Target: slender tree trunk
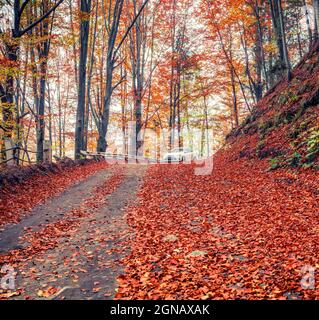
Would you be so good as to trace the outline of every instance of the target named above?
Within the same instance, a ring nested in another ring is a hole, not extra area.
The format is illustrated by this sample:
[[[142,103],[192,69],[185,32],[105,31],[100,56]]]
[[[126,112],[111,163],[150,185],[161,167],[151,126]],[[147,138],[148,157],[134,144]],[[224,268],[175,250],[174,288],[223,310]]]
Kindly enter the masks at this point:
[[[310,24],[310,20],[308,7],[306,1],[307,0],[303,0],[303,4],[305,11],[306,20],[308,35],[309,44],[309,48],[311,47],[313,43],[313,39],[312,30]]]
[[[48,62],[50,47],[50,38],[52,33],[54,18],[54,12],[50,22],[50,24],[48,18],[42,21],[39,25],[39,32],[41,37],[44,37],[44,41],[38,45],[38,54],[40,65],[39,97],[39,101],[37,113],[38,117],[37,122],[37,161],[38,163],[42,162],[44,158],[44,154],[45,126],[45,102],[46,86],[47,76]],[[41,16],[49,10],[49,5],[50,1],[45,0],[39,14]]]
[[[81,157],[81,151],[84,146],[85,120],[86,92],[87,68],[88,45],[90,25],[91,0],[81,0],[81,20],[80,43],[80,53],[79,74],[78,97],[78,102],[76,118],[75,139],[75,158],[78,159]]]
[[[91,42],[91,49],[89,67],[88,77],[87,82],[86,99],[86,103],[84,121],[84,133],[83,146],[83,150],[87,150],[88,138],[88,132],[90,113],[90,106],[92,105],[91,100],[91,91],[92,81],[93,71],[95,60],[95,50],[97,34],[98,18],[98,12],[99,6],[97,1],[96,5],[95,16],[95,20],[92,32],[91,33],[92,37]]]
[[[233,112],[234,116],[235,126],[238,127],[239,123],[238,108],[237,101],[236,86],[235,79],[234,68],[232,67],[230,68],[231,82],[232,89],[233,101]]]
[[[183,147],[183,143],[181,133],[181,107],[180,94],[181,84],[180,79],[180,75],[179,78],[177,86],[177,98],[176,96],[177,103],[176,101],[177,107],[177,128],[178,140],[178,144],[179,148],[181,148]]]
[[[1,101],[3,106],[2,110],[3,126],[5,129],[4,134],[4,138],[9,138],[9,139],[13,138],[14,130],[15,117],[17,109],[14,100],[14,95],[15,91],[14,86],[15,79],[13,73],[10,72],[6,77],[5,86],[5,90],[4,88],[3,93],[1,96]],[[18,59],[19,45],[12,43],[6,43],[5,46],[6,51],[6,55],[12,66],[18,66]]]
[[[1,101],[3,105],[2,112],[3,127],[5,128],[4,133],[4,137],[9,139],[13,138],[14,131],[14,127],[15,119],[17,111],[17,107],[14,100],[15,88],[14,84],[15,80],[14,73],[10,72],[6,75],[5,86],[2,90]],[[9,60],[12,67],[17,67],[18,65],[19,46],[20,32],[20,18],[21,20],[20,11],[20,0],[15,0],[13,6],[13,15],[14,13],[13,22],[12,37],[4,41],[5,51],[5,57]]]
[[[243,34],[241,37],[241,43],[244,51],[246,68],[246,74],[248,79],[249,87],[251,94],[251,96],[254,102],[259,101],[262,97],[262,88],[263,90],[261,79],[261,65],[260,52],[258,49],[258,45],[256,45],[255,54],[255,59],[256,63],[255,64],[256,74],[257,78],[255,82],[251,75],[249,59],[248,50],[245,37],[245,29],[243,30]]]
[[[100,124],[98,129],[99,133],[99,136],[97,146],[97,151],[100,152],[105,152],[107,147],[107,143],[106,136],[108,128],[109,120],[110,107],[112,92],[113,72],[113,68],[114,64],[112,60],[108,60],[107,63],[106,85],[105,88],[105,96],[103,105],[104,109],[101,117]]]
[[[206,140],[206,156],[207,158],[210,157],[210,149],[209,132],[209,126],[208,111],[208,107],[205,93],[203,96],[204,104],[204,116],[205,122]]]
[[[45,133],[45,118],[44,120],[45,112],[45,94],[46,80],[47,64],[46,60],[42,62],[41,61],[40,70],[41,74],[40,81],[40,86],[39,105],[37,115],[38,113],[37,130],[37,162],[41,162],[43,161],[43,157]]]
[[[136,123],[136,130],[135,135],[136,139],[135,143],[136,147],[136,155],[138,155],[142,146],[143,142],[140,135],[142,127],[142,95],[144,84],[144,77],[143,72],[144,68],[145,48],[145,41],[143,46],[143,36],[145,36],[145,26],[143,23],[143,16],[139,16],[134,26],[134,30],[133,34],[134,35],[130,34],[130,47],[132,67],[132,82],[134,94],[134,119]],[[134,10],[134,16],[138,15],[137,14],[137,1],[133,0]]]
[[[60,77],[60,73],[58,69],[57,78],[57,89],[58,107],[58,131],[59,149],[59,156],[61,160],[63,156],[63,137],[62,139],[63,133],[63,116],[62,107],[61,90]]]
[[[283,49],[282,47],[284,58],[284,63],[287,75],[288,80],[290,81],[291,79],[291,66],[289,58],[287,43],[286,37],[285,28],[284,16],[282,6],[282,2],[281,0],[277,0],[278,9],[279,13],[279,17],[280,31],[282,38],[282,43]]]
[[[169,126],[169,152],[174,147],[175,133],[175,123],[176,119],[175,114],[175,77],[174,62],[175,48],[176,26],[176,0],[174,0],[173,5],[172,19],[171,26],[172,24],[171,31],[171,67],[170,88],[170,105]]]
[[[126,113],[127,93],[127,84],[125,80],[121,85],[121,127],[123,144],[122,147],[122,152],[125,156],[127,154],[126,135],[126,128],[127,124],[126,117]],[[126,78],[126,70],[121,65],[121,78]]]
[[[314,40],[318,40],[319,32],[319,0],[313,0],[314,16]]]
[[[52,108],[51,95],[51,91],[49,83],[47,83],[48,102],[48,117],[49,121],[48,128],[49,138],[51,149],[53,145],[52,125]]]
[[[103,104],[103,110],[100,119],[98,129],[99,135],[97,145],[97,152],[105,152],[107,147],[107,143],[106,136],[108,130],[110,107],[111,99],[113,91],[113,73],[115,62],[116,57],[114,57],[114,53],[116,40],[118,32],[119,25],[120,19],[122,13],[123,5],[124,0],[116,0],[114,7],[114,9],[110,8],[113,12],[113,17],[110,29],[108,44],[106,63],[106,73],[105,90],[105,94]]]
[[[277,45],[279,53],[278,59],[278,63],[276,69],[277,77],[278,75],[280,79],[286,72],[289,80],[291,76],[291,70],[287,46],[285,31],[284,20],[282,6],[282,0],[269,0],[271,14]]]
[[[77,89],[78,91],[78,62],[76,46],[76,42],[74,41],[76,37],[74,32],[75,28],[73,18],[73,12],[72,8],[73,2],[71,1],[69,1],[69,7],[70,25],[72,34],[73,42],[72,46],[73,52],[74,73],[74,77]]]
[[[267,70],[266,65],[266,61],[264,47],[263,45],[264,41],[264,34],[260,18],[260,11],[258,3],[258,0],[256,0],[254,9],[255,15],[257,22],[257,44],[260,49],[260,54],[261,62],[265,80],[267,91],[269,88],[269,79]]]
[[[301,61],[303,54],[301,39],[301,29],[299,21],[297,19],[297,38],[298,48],[299,58]]]

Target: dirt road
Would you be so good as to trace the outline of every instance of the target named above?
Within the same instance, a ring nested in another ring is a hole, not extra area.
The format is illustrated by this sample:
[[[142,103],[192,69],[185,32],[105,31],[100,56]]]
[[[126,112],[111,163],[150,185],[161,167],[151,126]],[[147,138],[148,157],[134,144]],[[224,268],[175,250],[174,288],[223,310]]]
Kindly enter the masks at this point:
[[[116,292],[116,278],[123,272],[119,260],[131,250],[118,244],[132,235],[126,223],[124,209],[136,199],[136,193],[143,178],[146,166],[129,165],[124,167],[114,166],[99,172],[85,181],[73,186],[60,195],[33,209],[31,213],[18,224],[6,227],[0,234],[0,249],[2,257],[13,265],[17,273],[16,282],[16,299],[112,299]],[[50,230],[52,239],[41,239],[42,230]],[[40,251],[34,256],[32,250],[38,246]]]

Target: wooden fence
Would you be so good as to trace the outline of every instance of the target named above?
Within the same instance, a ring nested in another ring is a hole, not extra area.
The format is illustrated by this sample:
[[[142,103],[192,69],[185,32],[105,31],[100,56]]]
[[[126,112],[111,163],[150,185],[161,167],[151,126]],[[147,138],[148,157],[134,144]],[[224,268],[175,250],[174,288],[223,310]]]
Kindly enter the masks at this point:
[[[157,159],[148,157],[138,156],[126,154],[114,154],[106,152],[98,152],[92,153],[94,152],[81,151],[81,153],[84,157],[89,158],[95,158],[102,157],[106,159],[106,160],[122,162],[129,163],[157,163],[160,161]]]
[[[17,144],[14,144],[12,140],[10,139],[5,139],[5,148],[4,150],[0,150],[1,155],[0,160],[0,164],[3,164],[7,166],[14,166],[19,164],[20,163],[27,163],[31,164],[34,163],[31,159],[30,154],[37,154],[37,152],[23,148],[23,147]],[[44,142],[44,147],[43,156],[44,162],[49,163],[53,162],[52,161],[52,150],[51,146],[50,141],[46,140]],[[27,159],[26,161],[25,159],[25,155]],[[22,155],[21,157],[21,153],[22,151]],[[5,157],[2,156],[4,155]]]

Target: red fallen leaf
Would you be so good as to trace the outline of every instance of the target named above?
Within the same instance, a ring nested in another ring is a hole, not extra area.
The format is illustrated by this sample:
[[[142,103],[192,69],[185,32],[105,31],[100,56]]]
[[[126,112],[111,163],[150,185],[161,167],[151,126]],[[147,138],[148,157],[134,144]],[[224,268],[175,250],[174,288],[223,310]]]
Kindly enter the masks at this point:
[[[4,293],[0,293],[0,299],[7,299],[14,296],[18,296],[22,293],[18,291],[11,291]]]
[[[122,274],[123,275],[118,276],[117,279],[119,281],[124,281],[126,277],[126,276]]]
[[[37,293],[38,297],[48,298],[49,297],[57,293],[58,289],[54,287],[49,287],[45,290],[39,290]]]
[[[171,264],[176,265],[179,263],[176,259],[171,259],[170,262]]]
[[[98,288],[93,288],[92,292],[93,291],[95,293],[99,292],[101,289],[101,287],[96,287]]]

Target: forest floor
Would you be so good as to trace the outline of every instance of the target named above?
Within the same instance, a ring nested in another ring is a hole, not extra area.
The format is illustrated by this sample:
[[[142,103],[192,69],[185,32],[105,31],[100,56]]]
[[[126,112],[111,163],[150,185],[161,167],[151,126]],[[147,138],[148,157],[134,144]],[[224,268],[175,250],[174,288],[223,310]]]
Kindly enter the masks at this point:
[[[16,224],[6,224],[0,232],[0,265],[7,264],[12,265],[17,273],[15,290],[0,291],[0,297],[19,299],[251,299],[308,299],[319,298],[319,290],[313,287],[307,289],[302,282],[305,272],[319,267],[318,251],[319,241],[319,181],[317,172],[310,170],[280,170],[269,172],[265,163],[239,159],[230,162],[226,154],[216,157],[212,174],[204,176],[195,175],[195,165],[114,165],[102,168],[85,179],[69,187],[61,193],[53,196],[41,205],[37,205]]]

